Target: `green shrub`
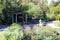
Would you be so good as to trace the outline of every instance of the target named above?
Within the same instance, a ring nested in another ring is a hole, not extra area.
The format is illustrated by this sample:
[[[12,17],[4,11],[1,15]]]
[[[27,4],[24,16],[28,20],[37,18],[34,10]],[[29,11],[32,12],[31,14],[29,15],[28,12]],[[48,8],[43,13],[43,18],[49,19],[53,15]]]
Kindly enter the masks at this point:
[[[60,20],[60,15],[59,13],[56,17],[56,20]]]
[[[24,31],[23,30],[15,29],[14,28],[13,29],[8,28],[3,31],[2,35],[0,36],[0,40],[60,40],[60,33],[57,32],[56,30],[48,26],[47,27],[42,27],[42,28],[37,27],[40,29],[38,29],[33,27],[33,29],[31,30],[29,32],[26,30],[26,31],[24,30]],[[27,32],[26,31],[27,31]],[[28,32],[28,33],[27,32]],[[27,34],[26,33],[27,33]]]
[[[55,37],[56,34],[54,33],[54,31],[48,27],[45,28],[46,27],[42,28],[39,30],[39,40],[41,39],[41,40],[53,40],[53,37]],[[52,36],[54,36],[52,37]],[[52,31],[51,31],[52,30]]]
[[[22,40],[23,35],[23,31],[18,29],[10,29],[8,28],[4,30],[2,35],[0,36],[3,38],[0,38],[2,40]]]
[[[21,25],[14,23],[12,24],[11,24],[10,28],[21,28]]]
[[[37,37],[34,39],[43,40],[60,40],[59,35],[60,35],[55,29],[48,27],[43,27],[38,30],[37,28],[38,32],[33,34],[36,34],[33,36]]]
[[[14,23],[8,28],[7,28],[3,31],[1,36],[0,37],[1,37],[0,40],[22,40],[23,34],[23,30],[18,28],[20,27],[20,28],[22,27],[18,24]]]
[[[38,18],[42,18],[42,16],[43,14],[39,5],[32,4],[28,4],[30,5],[28,10],[27,11],[30,17]]]

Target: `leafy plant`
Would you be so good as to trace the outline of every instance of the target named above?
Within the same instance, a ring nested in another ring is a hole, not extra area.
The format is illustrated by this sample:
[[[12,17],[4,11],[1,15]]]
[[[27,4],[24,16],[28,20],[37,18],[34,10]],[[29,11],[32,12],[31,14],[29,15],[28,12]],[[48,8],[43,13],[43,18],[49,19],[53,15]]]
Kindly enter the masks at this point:
[[[37,35],[35,36],[37,38],[37,40],[60,40],[60,38],[58,38],[60,34],[55,29],[52,28],[47,26],[47,27],[43,27],[39,29],[37,33],[34,33],[35,35]],[[37,30],[37,29],[36,30]],[[36,36],[37,36],[37,37]]]
[[[14,24],[11,25],[13,26],[9,26],[12,28],[7,28],[3,31],[0,39],[3,40],[22,40],[23,36],[23,30],[21,29],[19,29],[19,25],[14,23]],[[17,28],[17,26],[18,26],[18,27]]]
[[[15,23],[14,23],[8,28],[4,29],[4,31],[3,31],[1,36],[0,34],[1,39],[0,37],[0,40],[22,40],[23,36],[23,31],[20,25]]]
[[[37,5],[35,5],[27,11],[29,15],[30,16],[36,18],[43,18],[43,14],[39,6]]]
[[[21,25],[14,23],[10,25],[10,28],[21,28]]]

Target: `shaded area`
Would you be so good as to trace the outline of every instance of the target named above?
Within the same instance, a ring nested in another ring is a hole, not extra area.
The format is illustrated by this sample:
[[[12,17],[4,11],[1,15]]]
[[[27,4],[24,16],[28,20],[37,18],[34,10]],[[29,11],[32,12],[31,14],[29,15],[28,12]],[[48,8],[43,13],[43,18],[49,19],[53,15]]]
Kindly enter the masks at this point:
[[[9,27],[9,25],[2,25],[1,24],[0,29],[3,29]]]

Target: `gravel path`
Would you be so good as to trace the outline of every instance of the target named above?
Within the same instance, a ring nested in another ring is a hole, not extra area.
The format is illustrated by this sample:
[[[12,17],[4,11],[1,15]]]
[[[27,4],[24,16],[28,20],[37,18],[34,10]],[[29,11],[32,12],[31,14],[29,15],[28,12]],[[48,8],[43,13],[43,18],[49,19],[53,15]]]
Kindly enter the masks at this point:
[[[1,24],[0,29],[3,29],[9,27],[8,25],[2,25]]]
[[[0,25],[0,33],[2,33],[2,31],[6,28],[10,26],[7,25]]]
[[[49,26],[53,28],[60,28],[60,27],[55,26],[55,24],[53,23],[48,23],[47,26]]]

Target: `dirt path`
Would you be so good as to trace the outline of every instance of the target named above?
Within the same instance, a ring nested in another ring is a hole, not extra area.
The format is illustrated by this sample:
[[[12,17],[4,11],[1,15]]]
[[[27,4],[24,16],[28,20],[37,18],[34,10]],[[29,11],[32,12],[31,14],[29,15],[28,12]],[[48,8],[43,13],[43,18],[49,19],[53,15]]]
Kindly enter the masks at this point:
[[[47,23],[47,26],[49,26],[53,28],[60,28],[60,27],[55,26],[55,24],[51,23]]]
[[[9,27],[8,25],[0,25],[0,29],[3,29]]]

